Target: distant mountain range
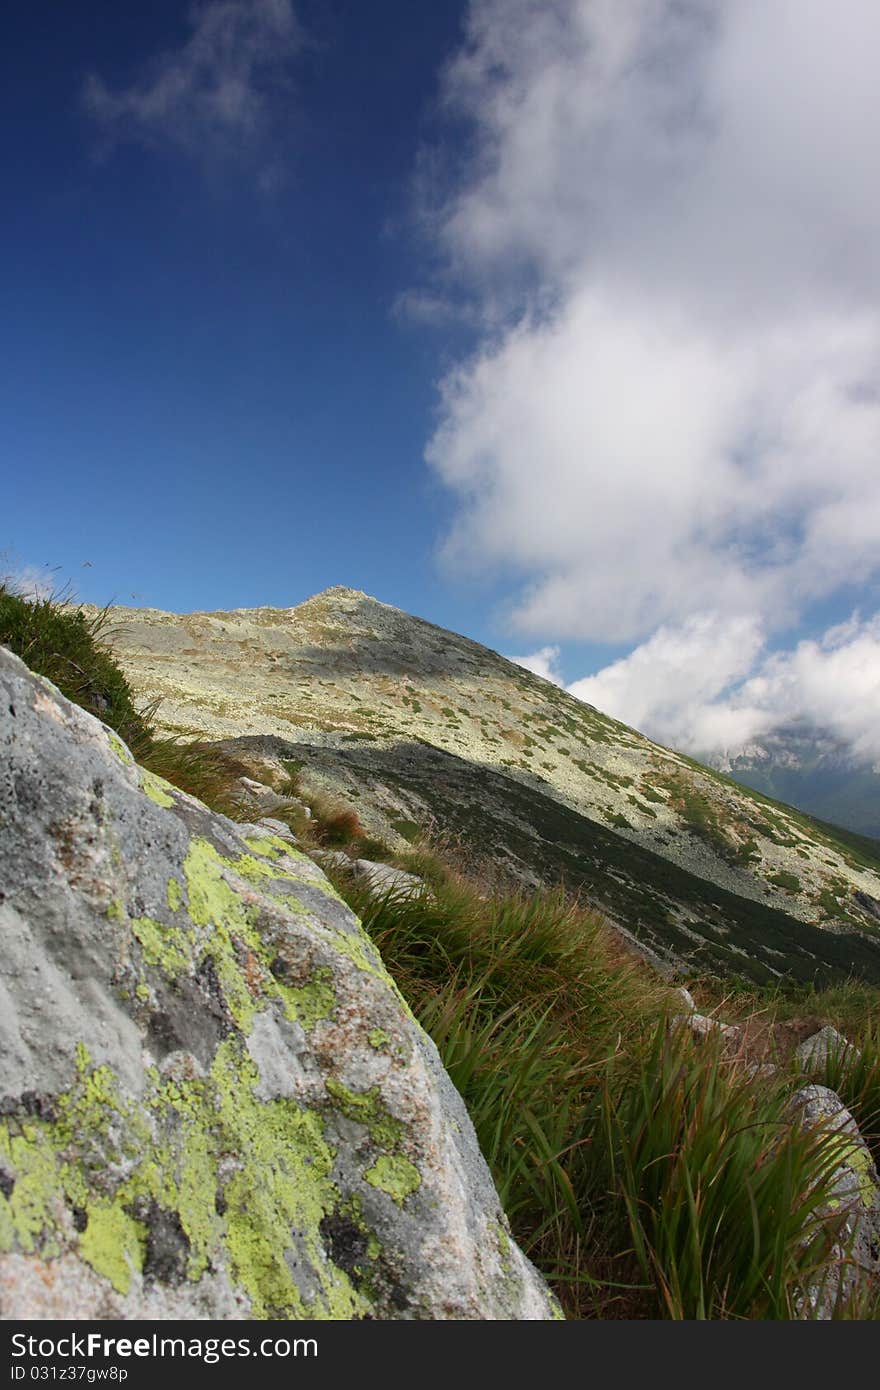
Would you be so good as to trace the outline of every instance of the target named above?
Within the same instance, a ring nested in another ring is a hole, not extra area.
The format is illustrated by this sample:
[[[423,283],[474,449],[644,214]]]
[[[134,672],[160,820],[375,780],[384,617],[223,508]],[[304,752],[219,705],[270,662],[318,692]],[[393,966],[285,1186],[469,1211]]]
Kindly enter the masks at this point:
[[[791,724],[755,741],[733,755],[726,753],[709,758],[711,765],[740,783],[800,809],[822,820],[835,823],[864,835],[880,839],[880,765],[871,765],[854,759],[848,747],[820,729]]]
[[[158,719],[171,733],[225,744],[265,782],[291,769],[317,792],[354,808],[367,833],[394,848],[422,833],[454,841],[502,875],[530,887],[561,882],[595,905],[659,965],[747,976],[752,981],[841,979],[853,972],[880,983],[880,844],[814,820],[755,791],[726,775],[662,747],[485,647],[350,589],[332,588],[290,609],[266,608],[180,615],[119,607],[111,612],[114,652],[136,691],[160,704]]]

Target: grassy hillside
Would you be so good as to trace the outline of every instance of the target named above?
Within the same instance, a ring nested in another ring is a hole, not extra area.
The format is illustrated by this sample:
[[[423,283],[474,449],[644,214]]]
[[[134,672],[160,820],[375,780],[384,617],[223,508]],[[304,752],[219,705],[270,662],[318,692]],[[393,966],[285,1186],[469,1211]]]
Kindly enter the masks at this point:
[[[823,985],[855,976],[880,985],[880,940],[853,931],[830,932],[764,903],[732,893],[643,848],[549,796],[541,781],[513,780],[427,745],[409,743],[369,749],[358,743],[337,750],[256,737],[225,741],[222,747],[256,773],[268,766],[282,769],[296,764],[300,777],[348,800],[374,839],[393,841],[395,829],[456,842],[465,858],[509,885],[561,886],[633,935],[658,965],[764,984],[787,980]]]

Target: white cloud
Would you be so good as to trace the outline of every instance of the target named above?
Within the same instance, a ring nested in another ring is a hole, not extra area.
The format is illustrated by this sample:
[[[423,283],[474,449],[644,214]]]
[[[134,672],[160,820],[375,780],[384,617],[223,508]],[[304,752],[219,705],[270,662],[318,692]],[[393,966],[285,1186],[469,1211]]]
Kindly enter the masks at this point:
[[[527,670],[549,681],[558,686],[562,686],[563,682],[558,666],[560,654],[560,647],[551,645],[542,648],[528,655],[522,656],[510,656],[508,659]]]
[[[279,166],[268,156],[275,98],[288,87],[290,59],[302,48],[303,35],[290,0],[208,0],[189,9],[188,16],[192,34],[179,48],[164,52],[148,63],[132,85],[114,91],[94,72],[86,78],[82,100],[110,145],[131,141],[152,146],[168,146],[203,161],[234,158],[259,163],[258,182],[263,189],[278,184]]]
[[[801,641],[793,651],[770,656],[755,676],[743,687],[743,699],[763,704],[768,711],[795,719],[799,718],[821,727],[850,746],[854,755],[868,761],[880,760],[880,724],[877,717],[880,706],[880,613],[863,622],[857,617],[825,633],[821,639]]]
[[[877,573],[880,526],[880,182],[876,177],[876,130],[880,124],[880,10],[872,0],[739,0],[732,6],[713,0],[472,0],[466,44],[446,73],[446,98],[453,115],[471,120],[475,151],[448,198],[433,201],[432,225],[450,271],[469,289],[486,325],[483,342],[442,382],[440,419],[426,457],[460,502],[443,554],[451,564],[504,571],[520,586],[513,622],[536,637],[640,641],[656,630],[661,651],[673,630],[698,643],[692,615],[712,611],[717,621],[779,632],[817,601]]]
[[[798,723],[821,730],[849,746],[857,760],[880,760],[880,613],[865,621],[856,616],[815,639],[802,640],[792,649],[768,653],[760,624],[755,619],[725,619],[716,614],[699,614],[677,627],[664,627],[626,657],[569,687],[571,693],[662,742],[702,756],[723,752],[734,754],[751,742],[785,724]]]
[[[64,586],[58,581],[58,569],[28,565],[13,565],[10,569],[0,572],[0,581],[12,592],[30,599],[47,599],[60,592]]]

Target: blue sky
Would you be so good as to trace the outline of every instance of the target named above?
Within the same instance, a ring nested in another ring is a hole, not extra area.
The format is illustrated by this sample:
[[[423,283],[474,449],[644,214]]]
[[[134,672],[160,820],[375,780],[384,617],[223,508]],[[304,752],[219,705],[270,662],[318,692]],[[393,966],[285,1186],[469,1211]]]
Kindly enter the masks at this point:
[[[823,725],[866,759],[880,759],[876,711],[880,688],[880,193],[876,173],[880,15],[873,1],[713,0],[458,0],[418,6],[398,0],[167,0],[147,6],[20,7],[5,17],[2,69],[4,200],[0,456],[6,481],[0,536],[7,568],[71,581],[82,599],[187,609],[295,603],[332,583],[346,583],[506,651],[658,738],[700,753],[738,746],[791,719]]]
[[[95,3],[55,9],[50,33],[41,7],[19,7],[2,48],[6,191],[1,451],[9,477],[0,542],[26,564],[59,566],[87,600],[137,602],[175,609],[293,603],[330,584],[344,582],[449,622],[487,628],[430,558],[450,502],[422,464],[444,344],[393,312],[396,298],[419,272],[411,222],[411,177],[442,60],[458,35],[458,6],[329,4],[297,7],[307,36],[285,65],[291,90],[267,92],[274,128],[241,151],[219,139],[203,160],[179,148],[162,132],[112,143],[83,100],[90,72],[116,92],[139,78],[148,60],[182,48],[193,33],[186,4],[134,7]],[[256,182],[267,158],[279,164],[279,187],[263,192]],[[259,90],[267,75],[256,68],[251,79]]]

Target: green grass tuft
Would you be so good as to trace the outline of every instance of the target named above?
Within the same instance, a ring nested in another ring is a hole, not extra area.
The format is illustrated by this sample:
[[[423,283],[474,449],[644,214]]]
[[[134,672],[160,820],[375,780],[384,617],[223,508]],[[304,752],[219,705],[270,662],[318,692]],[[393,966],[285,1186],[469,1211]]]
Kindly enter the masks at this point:
[[[81,608],[70,605],[65,591],[46,597],[28,598],[13,591],[6,582],[0,582],[0,643],[18,655],[34,672],[47,678],[70,700],[86,709],[119,734],[138,758],[151,741],[151,710],[138,710],[127,681],[102,639],[110,618],[106,608],[94,617],[87,617]]]
[[[451,870],[445,857],[422,845],[405,859],[407,868],[431,870],[431,890],[418,897],[374,892],[340,874],[338,885],[378,945],[384,960],[428,1033],[467,1105],[516,1238],[555,1286],[569,1317],[776,1319],[809,1316],[809,1291],[819,1287],[840,1220],[815,1216],[828,1194],[838,1151],[821,1132],[803,1130],[789,1108],[795,1082],[786,1070],[769,1079],[757,1073],[746,1056],[730,1058],[710,1041],[697,1047],[686,1029],[669,1029],[668,1009],[676,1007],[665,984],[627,954],[600,918],[560,893],[501,893]],[[834,1076],[865,1123],[872,1112],[873,1063],[849,1080]],[[877,1291],[858,1281],[834,1312],[839,1318],[874,1317],[878,1307]],[[768,1008],[756,1015],[766,1032]]]

